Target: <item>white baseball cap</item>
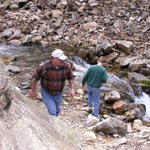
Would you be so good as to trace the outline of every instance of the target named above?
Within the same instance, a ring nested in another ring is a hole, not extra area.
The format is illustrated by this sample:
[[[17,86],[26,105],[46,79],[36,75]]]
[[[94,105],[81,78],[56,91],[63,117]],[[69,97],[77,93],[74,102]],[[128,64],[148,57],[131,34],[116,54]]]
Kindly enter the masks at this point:
[[[52,52],[52,57],[56,57],[62,60],[68,59],[67,58],[67,56],[63,54],[65,53],[61,50],[59,49],[57,49]]]

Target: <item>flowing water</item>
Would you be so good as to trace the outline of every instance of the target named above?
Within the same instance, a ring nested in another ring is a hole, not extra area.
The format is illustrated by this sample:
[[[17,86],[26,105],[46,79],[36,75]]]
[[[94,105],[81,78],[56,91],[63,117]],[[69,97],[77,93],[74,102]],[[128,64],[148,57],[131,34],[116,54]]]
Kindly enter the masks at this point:
[[[51,50],[38,47],[30,47],[20,46],[6,45],[2,45],[1,43],[0,48],[0,57],[8,57],[13,56],[17,57],[17,60],[15,64],[20,67],[23,68],[29,67],[30,69],[35,66],[44,61],[50,58],[50,56]],[[133,88],[130,85],[127,81],[121,79],[114,75],[110,74],[109,77],[109,81],[112,85],[120,87],[121,86],[123,86],[128,93],[128,94],[134,98],[135,102],[135,103],[144,104],[145,104],[146,108],[146,114],[144,117],[145,120],[150,121],[150,98],[147,94],[143,93],[142,96],[139,97],[135,96]],[[69,59],[72,60],[74,65],[76,69],[74,72],[74,74],[76,77],[77,82],[81,83],[82,78],[85,73],[90,66],[89,64],[88,64],[82,59],[76,56],[69,56]]]
[[[146,107],[146,113],[143,119],[147,121],[150,121],[150,97],[145,93],[143,93],[143,95],[139,97],[135,97],[135,103],[140,104],[144,104]]]

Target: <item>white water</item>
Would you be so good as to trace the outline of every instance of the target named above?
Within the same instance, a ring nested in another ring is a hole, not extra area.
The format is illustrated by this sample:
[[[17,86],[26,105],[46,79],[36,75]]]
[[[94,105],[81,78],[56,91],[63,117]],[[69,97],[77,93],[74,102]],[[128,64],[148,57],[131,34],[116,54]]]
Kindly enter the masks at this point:
[[[136,97],[135,99],[135,103],[140,104],[144,104],[146,107],[146,113],[143,119],[149,121],[150,121],[150,98],[146,93],[142,93],[144,94],[140,97]]]
[[[91,65],[86,64],[83,66],[79,65],[75,63],[73,63],[73,64],[75,68],[74,75],[78,78],[82,79],[82,78],[87,70],[90,66]]]

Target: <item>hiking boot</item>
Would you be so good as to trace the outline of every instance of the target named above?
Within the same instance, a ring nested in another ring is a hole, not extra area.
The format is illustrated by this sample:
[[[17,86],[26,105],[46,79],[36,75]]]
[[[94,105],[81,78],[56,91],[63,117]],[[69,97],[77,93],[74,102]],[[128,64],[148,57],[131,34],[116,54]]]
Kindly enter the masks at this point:
[[[99,119],[91,114],[89,116],[88,114],[87,125],[90,126],[91,126],[99,122]]]

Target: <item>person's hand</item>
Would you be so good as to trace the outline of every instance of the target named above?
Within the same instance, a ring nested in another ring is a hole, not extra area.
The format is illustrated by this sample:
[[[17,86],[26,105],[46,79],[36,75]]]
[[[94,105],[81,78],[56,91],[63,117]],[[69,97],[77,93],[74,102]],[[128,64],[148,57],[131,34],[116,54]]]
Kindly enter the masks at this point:
[[[75,89],[71,89],[69,93],[69,97],[71,98],[74,98],[75,94]]]
[[[37,93],[33,91],[31,91],[30,90],[29,95],[28,97],[32,99],[36,99],[37,95]]]
[[[82,89],[84,90],[85,89],[85,85],[82,85]]]

